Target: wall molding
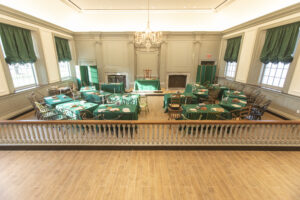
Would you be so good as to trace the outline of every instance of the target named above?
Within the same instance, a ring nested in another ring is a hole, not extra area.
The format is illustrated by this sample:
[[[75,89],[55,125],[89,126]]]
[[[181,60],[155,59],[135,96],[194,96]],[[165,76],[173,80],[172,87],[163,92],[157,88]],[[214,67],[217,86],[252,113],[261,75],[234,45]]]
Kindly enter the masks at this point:
[[[230,28],[223,31],[221,33],[224,35],[232,33],[239,31],[256,26],[262,24],[275,20],[281,18],[300,12],[300,3],[298,3],[293,5],[292,5],[282,9],[276,11],[265,15],[254,19],[249,21]]]
[[[13,18],[16,19],[39,26],[55,31],[61,32],[66,34],[73,35],[73,33],[72,31],[54,24],[43,20],[38,18],[22,12],[11,8],[3,5],[0,5],[0,14],[2,14]]]

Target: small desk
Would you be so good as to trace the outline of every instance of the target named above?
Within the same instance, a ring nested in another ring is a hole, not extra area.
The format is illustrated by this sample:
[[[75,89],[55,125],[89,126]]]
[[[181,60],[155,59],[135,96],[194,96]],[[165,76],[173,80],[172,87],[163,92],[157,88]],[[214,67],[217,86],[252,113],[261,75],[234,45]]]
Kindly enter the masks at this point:
[[[156,79],[152,80],[148,80],[138,79],[140,80],[135,80],[134,90],[137,91],[154,91],[161,90],[160,84],[160,80]]]
[[[205,89],[205,86],[195,83],[196,84],[187,84],[185,89],[185,93],[193,93],[193,91],[201,89]]]
[[[92,91],[86,92],[84,92],[82,94],[83,97],[86,101],[99,104],[103,104],[107,102],[104,101],[106,101],[106,97],[110,96],[113,93],[107,92],[100,92],[96,90]]]
[[[237,102],[233,102],[234,98],[229,98],[229,96],[227,100],[223,100],[218,104],[221,106],[230,111],[235,110],[241,109],[242,108],[246,106],[247,105],[247,101],[242,99],[237,99],[236,98]]]
[[[191,96],[192,98],[192,103],[197,103],[197,97],[191,93],[182,93],[180,96],[180,98],[181,104],[185,104],[186,97],[187,97]],[[168,93],[170,94],[165,94],[164,97],[164,106],[163,106],[165,110],[166,113],[168,109],[168,107],[169,103],[170,105],[172,95],[175,95],[175,93]]]
[[[87,110],[92,114],[95,109],[96,109],[98,105],[96,104],[83,101],[78,101],[78,100],[70,102],[69,102],[57,105],[55,109],[65,114],[72,119],[77,120],[81,120],[80,113],[83,111]]]
[[[44,97],[44,100],[47,105],[54,108],[55,106],[59,104],[68,102],[73,100],[73,99],[63,94],[59,94],[61,95],[50,96],[48,97]]]
[[[96,87],[94,86],[84,86],[86,87],[81,87],[80,91],[81,93],[85,92],[89,92],[97,90],[96,89]]]
[[[94,117],[104,120],[138,120],[138,110],[136,105],[120,105],[110,104],[107,104],[103,105],[99,105],[94,111]],[[111,112],[111,109],[119,109],[117,110],[112,110]]]
[[[189,104],[187,105],[182,105],[183,111],[183,115],[187,118],[193,120],[214,120],[218,119],[217,115],[223,115],[221,116],[227,119],[231,119],[231,115],[230,112],[220,106],[216,104],[212,104],[200,106],[202,107],[206,107],[208,109],[206,110],[201,110],[198,104]],[[218,111],[214,109],[221,109],[225,112]]]
[[[243,92],[239,91],[232,90],[228,90],[224,92],[224,96],[226,97],[235,98],[242,99],[246,100],[247,98],[247,97]]]
[[[101,84],[101,90],[112,93],[124,93],[125,91],[124,87],[124,83],[103,83],[105,84]]]

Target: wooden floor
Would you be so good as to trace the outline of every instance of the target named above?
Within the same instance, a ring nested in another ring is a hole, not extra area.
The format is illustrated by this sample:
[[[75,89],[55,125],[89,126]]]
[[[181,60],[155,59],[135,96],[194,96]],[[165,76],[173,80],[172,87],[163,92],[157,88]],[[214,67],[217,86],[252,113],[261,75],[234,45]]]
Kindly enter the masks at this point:
[[[148,200],[159,199],[197,200],[201,199],[216,200],[242,200],[254,199],[261,200],[300,200],[300,152],[260,151],[0,151],[0,200],[45,200],[49,199],[62,200],[102,199],[106,200],[123,199],[131,200],[136,199]]]
[[[141,112],[139,115],[139,120],[168,120],[168,116],[167,113],[164,113],[163,105],[163,101],[164,97],[162,96],[147,96],[148,99],[149,111],[150,109],[149,113],[147,113]],[[28,113],[23,115],[15,119],[20,120],[32,120],[36,119],[34,115],[34,112],[30,112]],[[271,114],[267,113],[265,113],[263,117],[263,120],[281,120],[280,118]]]

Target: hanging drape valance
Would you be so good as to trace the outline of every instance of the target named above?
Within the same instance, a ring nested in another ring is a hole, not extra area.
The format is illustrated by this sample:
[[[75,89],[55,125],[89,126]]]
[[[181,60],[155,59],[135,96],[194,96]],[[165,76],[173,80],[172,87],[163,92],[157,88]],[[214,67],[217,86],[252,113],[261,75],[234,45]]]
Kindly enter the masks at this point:
[[[240,46],[241,40],[241,36],[233,38],[227,40],[227,45],[224,57],[224,60],[227,62],[237,62]]]
[[[293,59],[293,55],[299,32],[300,22],[290,24],[270,29],[267,30],[265,42],[260,56],[260,60],[261,62],[266,64],[270,62],[275,63],[281,62],[286,63],[290,63]]]
[[[0,35],[5,55],[5,59],[8,64],[19,63],[33,63],[37,60],[34,49],[33,42],[30,30],[24,29],[22,28],[9,25],[0,23]]]
[[[59,62],[64,61],[70,61],[72,60],[69,44],[68,40],[63,38],[55,37],[55,41],[57,53],[58,59]]]

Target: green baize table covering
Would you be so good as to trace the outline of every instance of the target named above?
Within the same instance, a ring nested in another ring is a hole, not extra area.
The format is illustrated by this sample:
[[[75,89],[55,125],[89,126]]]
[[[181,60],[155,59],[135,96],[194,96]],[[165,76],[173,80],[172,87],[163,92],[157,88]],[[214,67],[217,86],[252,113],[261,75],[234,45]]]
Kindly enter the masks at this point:
[[[100,92],[96,90],[93,91],[85,92],[82,93],[83,98],[87,101],[89,102],[101,104],[105,104],[106,98],[107,97],[113,94],[109,92],[100,91]]]
[[[243,99],[232,98],[226,97],[218,104],[221,106],[226,109],[230,111],[240,109],[246,106],[247,105],[247,101]],[[236,102],[233,102],[234,100],[235,99]]]
[[[54,107],[59,104],[68,102],[73,100],[73,99],[63,94],[59,94],[61,95],[57,95],[46,97],[44,97],[44,99],[45,103],[51,107]]]
[[[182,93],[181,92],[180,97],[181,104],[185,104],[186,98],[186,97],[190,97],[191,95],[192,99],[192,103],[197,103],[197,101],[198,101],[196,96],[191,93]],[[168,93],[170,94],[165,94],[164,97],[164,103],[163,108],[165,109],[165,113],[167,111],[168,107],[168,106],[171,102],[171,99],[172,95],[176,95],[176,93]]]
[[[224,92],[224,96],[226,97],[235,98],[242,99],[246,100],[247,98],[245,94],[243,92],[239,91],[232,90],[228,90]]]
[[[188,104],[186,105],[182,105],[183,111],[183,115],[187,118],[191,120],[214,120],[218,119],[217,115],[223,115],[221,116],[227,119],[231,119],[231,115],[230,112],[223,108],[219,105],[215,104],[204,105],[194,104]],[[224,112],[221,112],[214,109],[221,109],[219,108],[223,109]],[[208,110],[203,110],[199,109],[202,107],[206,107],[207,109]]]
[[[76,101],[69,102],[57,105],[55,109],[65,114],[72,119],[76,120],[80,120],[81,119],[80,114],[80,112],[87,110],[91,113],[92,116],[94,110],[96,109],[98,105],[94,103],[90,103],[90,102],[76,100]]]
[[[102,104],[104,105],[99,105],[94,111],[94,117],[99,118],[97,119],[111,120],[138,120],[138,112],[137,105],[125,105],[107,104]]]
[[[157,79],[153,80],[144,80],[140,79],[142,80],[135,80],[134,90],[137,91],[154,91],[159,90],[161,89],[160,84],[160,80]]]
[[[105,84],[101,84],[101,90],[112,93],[123,93],[125,92],[124,85],[123,83],[103,83]]]

